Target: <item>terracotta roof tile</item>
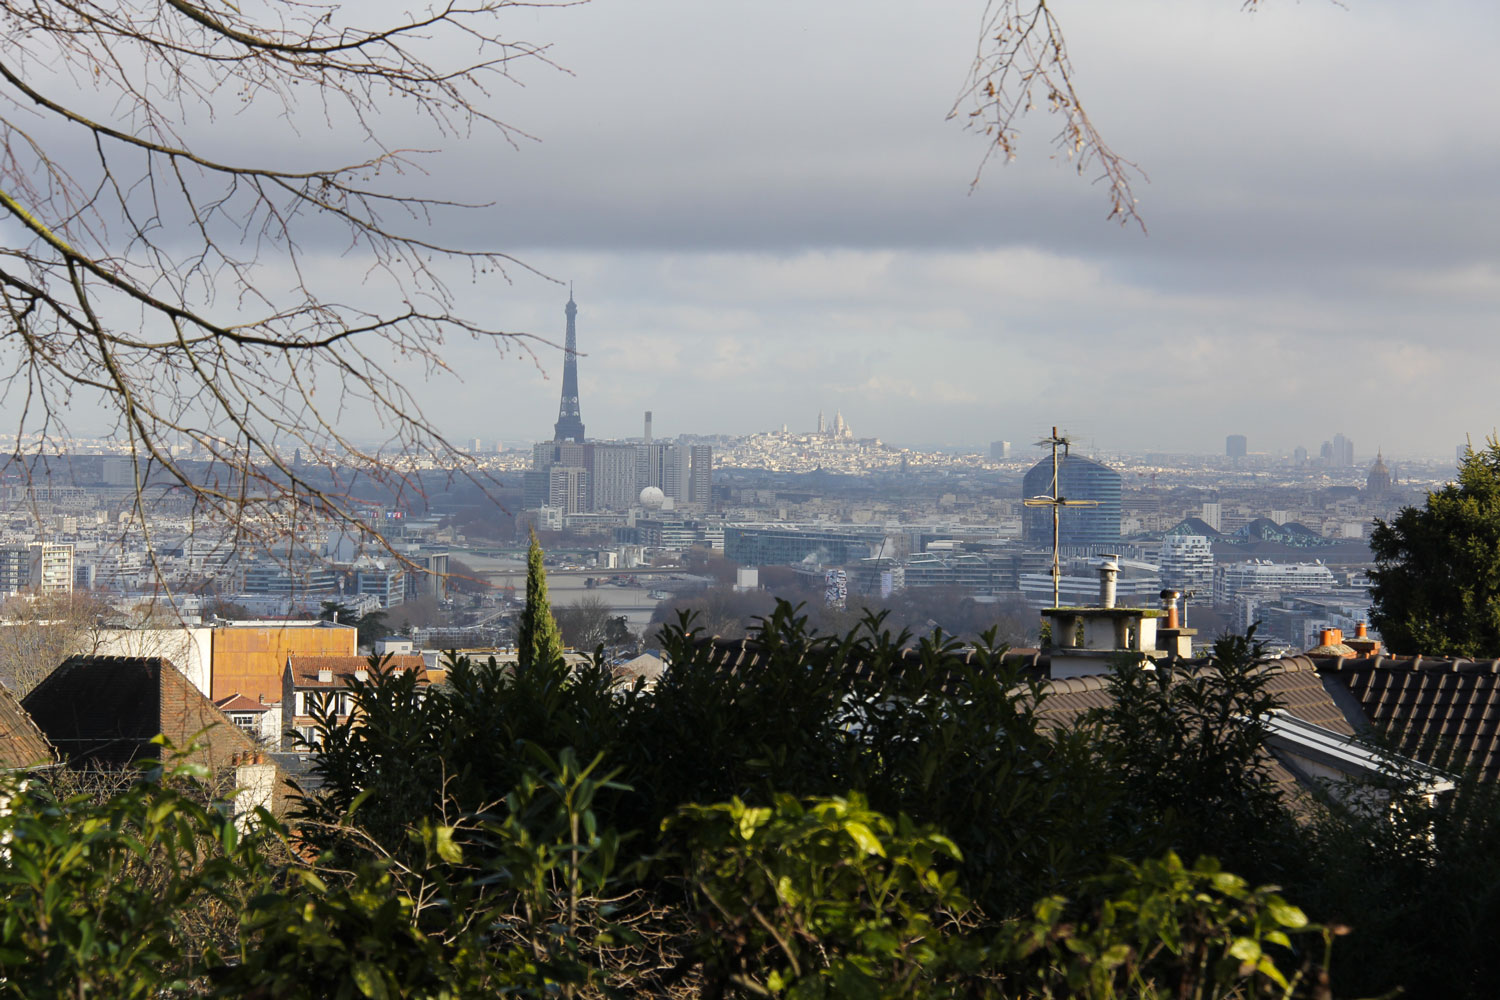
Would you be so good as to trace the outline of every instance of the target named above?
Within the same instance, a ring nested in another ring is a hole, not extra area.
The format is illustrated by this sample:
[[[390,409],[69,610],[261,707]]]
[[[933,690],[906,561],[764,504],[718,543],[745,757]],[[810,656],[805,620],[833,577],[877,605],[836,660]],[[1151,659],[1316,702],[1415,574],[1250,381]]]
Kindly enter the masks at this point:
[[[1319,669],[1347,687],[1359,701],[1373,726],[1400,752],[1436,766],[1452,769],[1475,768],[1486,781],[1500,779],[1500,660],[1478,660],[1383,656],[1367,659],[1322,660]]]
[[[260,701],[240,694],[235,693],[214,702],[216,708],[224,712],[264,712],[269,711],[269,707]]]
[[[232,754],[254,752],[258,745],[223,714],[170,662],[160,657],[74,656],[65,661],[25,697],[22,705],[67,760],[93,764],[122,765],[143,757],[154,757],[161,752],[150,740],[163,733],[182,751],[197,742],[201,758],[215,768],[228,762]]]
[[[368,671],[370,667],[369,658],[362,656],[312,655],[294,655],[288,657],[288,667],[292,672],[294,684],[298,687],[343,687],[359,671]],[[382,661],[387,670],[419,670],[425,673],[426,665],[424,658],[419,654],[404,654],[385,657]],[[329,671],[332,675],[332,681],[319,681],[321,671]]]
[[[52,745],[8,688],[0,684],[0,768],[24,768],[54,760],[56,755]]]

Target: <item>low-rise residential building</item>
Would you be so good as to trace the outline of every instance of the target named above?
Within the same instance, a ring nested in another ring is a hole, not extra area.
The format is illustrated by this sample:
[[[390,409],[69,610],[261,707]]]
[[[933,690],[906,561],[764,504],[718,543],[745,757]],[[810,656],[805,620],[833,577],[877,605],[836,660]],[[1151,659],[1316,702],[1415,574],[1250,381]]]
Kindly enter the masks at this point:
[[[258,741],[272,745],[279,744],[281,715],[279,703],[267,704],[260,700],[236,694],[216,700],[214,704],[233,724]]]
[[[355,655],[294,655],[286,657],[281,686],[282,722],[281,731],[283,749],[294,749],[317,742],[315,715],[331,712],[338,723],[345,723],[354,716],[354,699],[350,689],[351,681],[370,679],[370,663],[368,658]],[[383,662],[383,669],[394,671],[419,671],[419,683],[426,683],[426,662],[420,654],[401,654],[388,656]]]

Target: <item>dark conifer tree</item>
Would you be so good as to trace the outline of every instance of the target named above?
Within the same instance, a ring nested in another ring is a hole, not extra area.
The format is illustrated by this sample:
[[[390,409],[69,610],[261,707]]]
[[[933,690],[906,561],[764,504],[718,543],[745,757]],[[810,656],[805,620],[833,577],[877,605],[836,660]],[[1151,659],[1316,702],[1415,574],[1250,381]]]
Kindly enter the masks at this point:
[[[1425,506],[1404,508],[1391,522],[1377,521],[1369,543],[1377,565],[1372,574],[1372,619],[1389,649],[1396,653],[1490,658],[1500,656],[1500,439],[1491,438],[1480,451],[1469,450],[1459,469],[1458,480],[1428,495]]]
[[[530,537],[526,592],[526,601],[517,630],[518,663],[522,668],[537,664],[551,664],[561,660],[563,651],[559,628],[550,609],[542,550],[533,531]]]

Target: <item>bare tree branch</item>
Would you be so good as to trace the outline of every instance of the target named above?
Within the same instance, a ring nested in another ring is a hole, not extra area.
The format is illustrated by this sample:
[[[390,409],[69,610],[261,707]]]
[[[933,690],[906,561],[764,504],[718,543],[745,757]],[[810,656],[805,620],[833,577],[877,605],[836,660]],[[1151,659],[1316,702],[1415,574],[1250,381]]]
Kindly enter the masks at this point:
[[[502,17],[513,8],[569,7],[568,0],[448,2],[382,21],[364,7],[293,0],[201,4],[192,0],[0,0],[0,307],[8,351],[0,361],[0,401],[14,408],[17,441],[33,441],[37,452],[67,448],[70,408],[103,405],[138,463],[137,517],[143,527],[148,473],[188,490],[200,515],[224,525],[237,543],[269,548],[295,522],[366,524],[370,496],[420,493],[419,470],[441,467],[484,484],[484,477],[423,413],[416,390],[391,372],[391,358],[404,358],[431,373],[446,371],[445,350],[455,338],[488,340],[500,351],[531,352],[531,336],[461,316],[449,284],[455,264],[507,282],[510,267],[530,268],[503,252],[448,244],[430,234],[440,213],[474,206],[413,193],[407,181],[424,153],[385,141],[392,114],[405,114],[448,139],[487,127],[513,144],[530,137],[496,117],[493,91],[521,61],[552,67],[546,46],[501,36]],[[306,165],[296,143],[277,148],[263,163],[209,154],[203,136],[226,113],[268,105],[290,125],[311,110],[331,126],[352,120],[351,148],[365,150],[342,164]],[[329,234],[342,234],[343,254],[393,294],[394,307],[340,302],[311,266],[308,245],[327,245]],[[363,448],[346,436],[353,411],[385,432],[384,446]],[[186,465],[174,445],[187,442],[222,473],[207,477]],[[341,470],[331,486],[290,462],[299,449],[315,468]],[[110,98],[102,114],[94,90]]]
[[[1094,174],[1095,183],[1104,185],[1110,205],[1109,219],[1145,228],[1132,187],[1132,178],[1147,179],[1139,166],[1114,151],[1104,140],[1085,109],[1075,87],[1075,74],[1060,26],[1048,0],[986,0],[979,45],[964,87],[948,116],[963,121],[966,127],[991,139],[973,182],[976,186],[985,166],[998,154],[1008,162],[1016,158],[1020,120],[1036,109],[1038,100],[1063,123],[1053,139],[1054,148],[1070,162],[1079,175]]]

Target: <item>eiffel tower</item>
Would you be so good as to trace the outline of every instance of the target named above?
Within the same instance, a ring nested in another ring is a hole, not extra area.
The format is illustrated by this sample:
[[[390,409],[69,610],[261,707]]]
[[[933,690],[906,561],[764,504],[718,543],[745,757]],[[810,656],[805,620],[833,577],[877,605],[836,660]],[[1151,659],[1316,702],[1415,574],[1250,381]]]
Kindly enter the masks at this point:
[[[569,441],[584,442],[585,431],[580,412],[577,370],[576,318],[577,310],[570,284],[570,296],[565,308],[566,320],[565,363],[563,377],[559,416],[555,426],[554,441]]]

